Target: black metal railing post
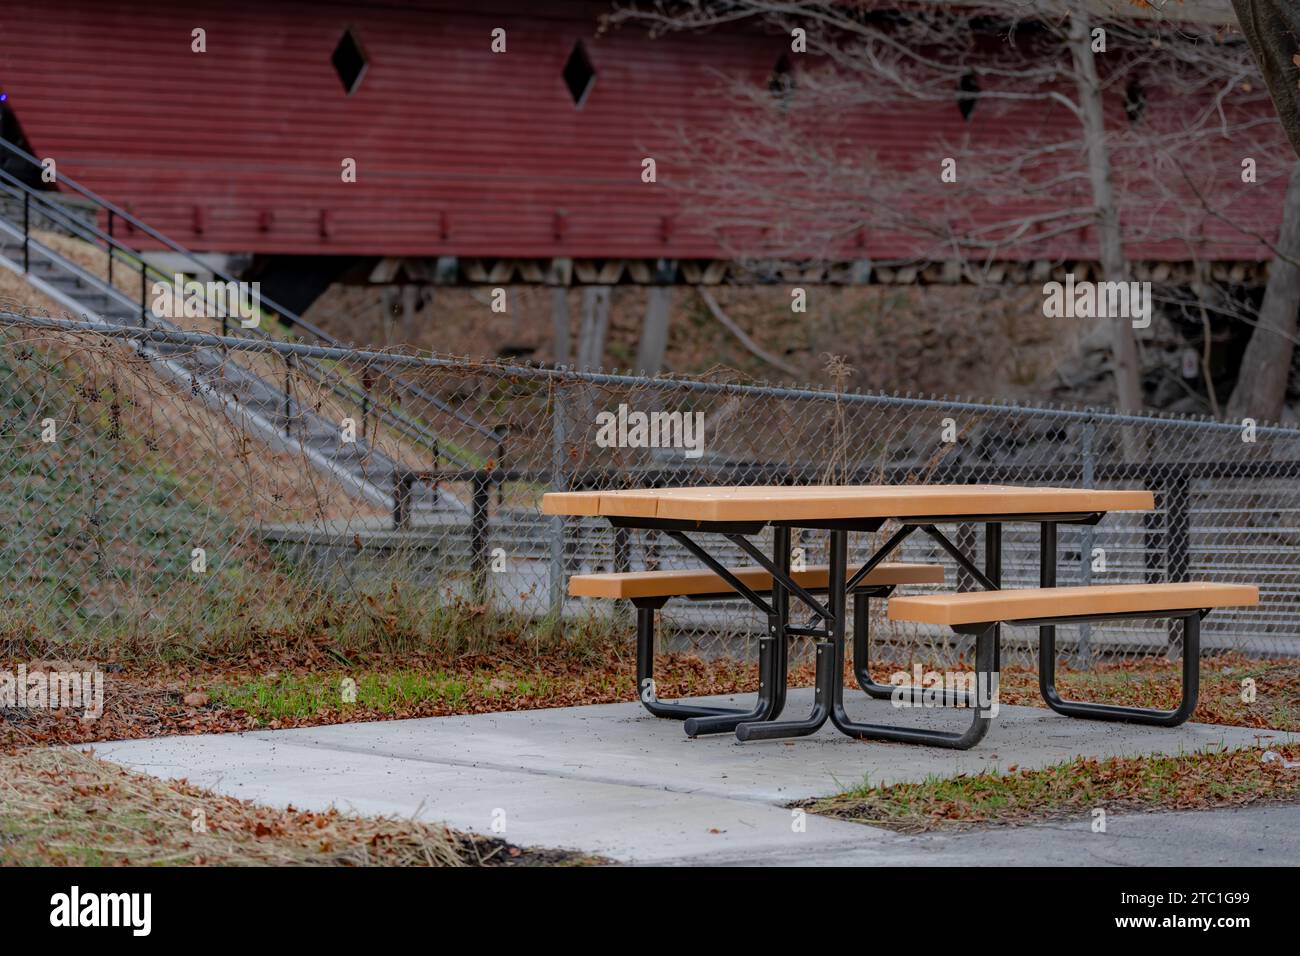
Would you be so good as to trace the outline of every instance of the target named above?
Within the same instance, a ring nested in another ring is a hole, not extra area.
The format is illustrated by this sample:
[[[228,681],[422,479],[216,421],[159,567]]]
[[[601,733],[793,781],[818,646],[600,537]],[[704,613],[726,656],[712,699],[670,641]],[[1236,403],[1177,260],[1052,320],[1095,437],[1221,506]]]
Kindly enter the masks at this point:
[[[107,249],[108,260],[107,265],[107,283],[112,288],[114,279],[114,249],[113,240],[114,212],[110,209],[107,214],[107,234],[108,238]]]
[[[408,472],[402,472],[395,469],[394,474],[394,489],[393,522],[394,530],[406,530],[409,525],[411,508],[412,488],[415,476]]]
[[[290,436],[291,406],[292,401],[291,394],[292,380],[291,380],[293,361],[293,357],[291,353],[286,355],[285,362],[284,414],[284,430],[286,438]]]
[[[30,242],[30,194],[24,191],[23,196],[23,231],[24,235],[23,252],[23,260],[24,274],[30,273],[30,258],[29,254]]]
[[[147,293],[147,266],[142,257],[140,263],[140,312],[141,328],[148,328],[146,303]]]
[[[440,489],[440,482],[437,480],[436,475],[440,468],[440,451],[439,440],[435,437],[432,442],[432,469],[436,476],[431,478],[430,487],[436,502]]]
[[[362,373],[361,382],[363,392],[362,399],[362,435],[363,441],[369,441],[369,421],[371,402],[370,394],[372,386],[370,371],[367,367]],[[437,468],[436,456],[432,467]]]

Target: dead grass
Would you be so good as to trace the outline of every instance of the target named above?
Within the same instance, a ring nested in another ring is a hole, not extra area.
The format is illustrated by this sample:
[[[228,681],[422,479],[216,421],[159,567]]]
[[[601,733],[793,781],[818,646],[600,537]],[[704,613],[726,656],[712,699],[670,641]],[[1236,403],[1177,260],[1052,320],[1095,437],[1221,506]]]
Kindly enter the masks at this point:
[[[867,783],[846,793],[804,804],[812,812],[913,832],[987,824],[1020,824],[1089,816],[1096,807],[1108,812],[1207,809],[1300,799],[1300,770],[1262,761],[1262,750],[1253,748],[1237,751],[1095,760],[1083,758],[1040,770],[1018,769],[1005,775],[993,773],[879,787]],[[1202,659],[1200,699],[1192,721],[1300,733],[1300,662],[1256,660],[1236,654]],[[1181,690],[1178,665],[1160,659],[1100,664],[1087,671],[1059,671],[1058,687],[1067,698],[1167,709],[1175,707]],[[1012,667],[1001,672],[1000,703],[1043,707],[1035,669]],[[1300,744],[1275,749],[1293,762],[1300,757]],[[876,679],[888,680],[882,668]]]
[[[583,862],[583,858],[570,854],[525,850],[496,841],[466,836],[439,825],[389,818],[358,817],[339,813],[273,809],[209,792],[182,782],[170,782],[135,774],[76,750],[40,748],[0,757],[0,862],[6,865],[435,866],[517,865],[540,862]]]
[[[1288,768],[1280,761],[1264,762],[1262,749],[1246,749],[1165,756],[1157,755],[1106,759],[1081,758],[1042,769],[1015,769],[1005,774],[990,773],[884,786],[863,785],[836,796],[801,803],[812,812],[909,833],[985,825],[1020,825],[1064,819],[1091,819],[1096,809],[1111,813],[1215,809],[1300,800],[1300,768]],[[1288,761],[1300,761],[1300,744],[1276,747],[1276,752]]]

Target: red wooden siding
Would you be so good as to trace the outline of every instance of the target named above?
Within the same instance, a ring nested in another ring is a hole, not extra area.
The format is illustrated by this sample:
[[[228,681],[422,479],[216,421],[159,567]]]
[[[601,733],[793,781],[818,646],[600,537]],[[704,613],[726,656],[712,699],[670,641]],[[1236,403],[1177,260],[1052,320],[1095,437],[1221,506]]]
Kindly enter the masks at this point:
[[[539,257],[711,258],[722,254],[718,239],[667,184],[683,172],[673,167],[673,129],[681,123],[698,131],[720,125],[727,105],[709,93],[719,72],[766,77],[785,47],[783,38],[724,31],[650,39],[638,28],[596,37],[596,20],[605,5],[586,3],[423,2],[376,4],[258,0],[110,3],[99,0],[7,0],[0,9],[0,84],[36,153],[57,158],[59,168],[194,249],[290,253]],[[1059,108],[1038,104],[1009,117],[963,124],[954,103],[904,114],[858,115],[834,131],[898,164],[939,164],[938,141],[970,135],[995,139],[1066,128],[1071,122]],[[347,28],[353,30],[370,62],[358,90],[348,97],[331,65],[330,56]],[[1268,256],[1262,245],[1211,222],[1200,258],[1259,259]],[[577,40],[583,39],[598,76],[581,110],[575,108],[561,73]],[[1243,198],[1260,233],[1276,229],[1277,193],[1262,189]],[[1171,239],[1128,251],[1133,258],[1192,258],[1185,242]],[[887,258],[900,253],[896,240],[872,234],[845,256]],[[639,163],[648,154],[659,159],[660,184],[642,184]],[[1092,255],[1063,241],[1023,255]],[[497,26],[508,30],[508,53],[490,53],[490,32]],[[356,159],[360,181],[345,185],[339,175],[343,157]],[[207,54],[191,53],[191,29],[206,29]]]

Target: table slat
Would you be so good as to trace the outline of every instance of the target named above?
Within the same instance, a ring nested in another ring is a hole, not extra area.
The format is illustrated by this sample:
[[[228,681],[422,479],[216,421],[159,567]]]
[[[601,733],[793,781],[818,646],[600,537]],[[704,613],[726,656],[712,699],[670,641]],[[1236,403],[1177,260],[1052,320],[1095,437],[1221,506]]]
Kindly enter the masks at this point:
[[[990,485],[861,485],[857,486],[759,486],[679,488],[551,493],[543,496],[542,511],[547,514],[578,515],[711,522],[965,516],[1016,514],[1078,514],[1155,508],[1151,491]]]

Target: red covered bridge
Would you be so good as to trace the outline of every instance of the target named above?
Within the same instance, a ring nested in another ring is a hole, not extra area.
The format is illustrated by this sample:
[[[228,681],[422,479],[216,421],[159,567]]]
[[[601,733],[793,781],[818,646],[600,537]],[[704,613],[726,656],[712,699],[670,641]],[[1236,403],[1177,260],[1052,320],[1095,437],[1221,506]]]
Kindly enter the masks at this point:
[[[556,280],[555,262],[567,263],[563,281],[645,281],[665,259],[684,281],[699,281],[727,255],[707,220],[666,183],[684,174],[674,166],[674,127],[717,128],[730,105],[712,93],[719,73],[746,74],[763,83],[788,47],[788,38],[740,28],[652,38],[642,28],[598,29],[606,3],[415,0],[380,4],[256,0],[108,3],[98,0],[8,0],[0,10],[0,81],[12,135],[21,135],[34,155],[55,158],[60,170],[192,249],[283,256],[449,258],[462,280]],[[1072,121],[1062,110],[1040,104],[995,122],[966,121],[956,103],[857,117],[836,132],[885,157],[938,164],[937,142],[967,135],[995,140]],[[1262,243],[1211,223],[1197,250],[1170,239],[1126,250],[1134,261],[1262,262],[1270,254]],[[872,234],[841,250],[841,260],[885,260],[900,253],[891,236]],[[1276,232],[1277,193],[1265,189],[1243,196],[1259,234]],[[1092,260],[1094,243],[1083,235],[1032,254]],[[660,183],[642,182],[642,159],[657,157]],[[505,30],[506,53],[493,52],[493,30]],[[343,164],[355,159],[356,182],[344,182]],[[192,51],[196,29],[204,31],[205,53]]]

